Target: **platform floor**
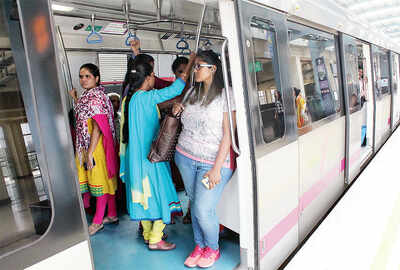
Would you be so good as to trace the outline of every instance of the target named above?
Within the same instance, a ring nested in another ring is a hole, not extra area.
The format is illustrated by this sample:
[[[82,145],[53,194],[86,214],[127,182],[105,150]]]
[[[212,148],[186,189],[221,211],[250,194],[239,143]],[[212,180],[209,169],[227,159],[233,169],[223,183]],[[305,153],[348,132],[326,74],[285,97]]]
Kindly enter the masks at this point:
[[[398,129],[390,138],[332,211],[307,241],[285,268],[285,270],[337,270],[372,269],[370,270],[400,269],[400,161],[399,157],[400,151],[400,133]]]
[[[191,224],[183,224],[181,216],[176,218],[176,224],[167,225],[165,231],[168,235],[167,241],[171,241],[177,245],[176,249],[172,251],[150,251],[144,243],[142,236],[138,234],[138,222],[131,221],[128,215],[121,216],[119,225],[105,225],[105,229],[90,238],[94,258],[95,270],[136,270],[140,270],[144,269],[149,270],[171,270],[188,269],[182,264],[194,247],[192,227]],[[220,243],[221,257],[211,269],[232,270],[239,264],[240,256],[239,237],[234,234],[228,234],[220,239]],[[184,196],[179,193],[179,197]]]

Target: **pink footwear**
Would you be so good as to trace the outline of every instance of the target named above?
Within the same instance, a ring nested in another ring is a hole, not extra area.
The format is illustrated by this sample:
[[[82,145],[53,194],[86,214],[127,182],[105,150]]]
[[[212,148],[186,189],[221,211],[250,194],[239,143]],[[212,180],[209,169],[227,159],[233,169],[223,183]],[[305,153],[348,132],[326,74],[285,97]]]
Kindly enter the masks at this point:
[[[192,268],[197,266],[197,263],[203,253],[203,249],[196,245],[196,246],[192,252],[187,258],[184,263],[185,266]]]
[[[219,249],[215,250],[211,249],[210,247],[206,247],[203,252],[203,253],[197,263],[197,267],[198,266],[202,268],[207,268],[213,266],[214,263],[219,259],[220,255]]]

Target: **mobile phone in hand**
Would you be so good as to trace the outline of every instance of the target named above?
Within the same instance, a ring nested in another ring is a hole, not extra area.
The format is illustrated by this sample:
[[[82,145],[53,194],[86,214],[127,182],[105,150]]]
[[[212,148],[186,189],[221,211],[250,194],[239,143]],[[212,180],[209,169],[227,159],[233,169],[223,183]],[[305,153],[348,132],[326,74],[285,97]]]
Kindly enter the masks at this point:
[[[209,189],[210,189],[209,180],[209,178],[208,177],[204,177],[201,181],[206,188]]]

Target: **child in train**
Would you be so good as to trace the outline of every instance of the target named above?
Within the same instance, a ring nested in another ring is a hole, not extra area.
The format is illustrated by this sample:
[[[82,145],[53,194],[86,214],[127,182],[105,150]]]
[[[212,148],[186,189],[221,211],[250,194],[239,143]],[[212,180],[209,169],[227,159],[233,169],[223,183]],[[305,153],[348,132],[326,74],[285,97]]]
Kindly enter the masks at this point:
[[[163,232],[165,225],[171,222],[171,214],[182,211],[179,200],[172,182],[170,168],[167,162],[150,163],[146,157],[150,151],[151,144],[159,129],[159,113],[156,105],[172,98],[182,93],[187,79],[191,64],[187,65],[186,69],[176,81],[169,87],[159,90],[154,89],[155,78],[152,65],[145,63],[136,65],[129,76],[129,89],[124,104],[124,122],[122,132],[122,142],[126,145],[125,152],[120,153],[121,164],[120,171],[120,176],[126,184],[128,208],[128,212],[132,220],[140,220],[142,225],[144,241],[149,244],[148,249],[153,250],[170,250],[175,248],[175,244],[162,240]],[[190,60],[192,64],[196,57],[192,55]]]
[[[85,64],[80,69],[79,75],[80,83],[84,90],[83,94],[78,99],[76,90],[72,89],[70,93],[74,100],[74,106],[76,117],[76,163],[80,185],[80,189],[83,194],[85,208],[90,207],[90,199],[91,195],[97,197],[96,208],[96,212],[92,223],[89,227],[89,234],[93,235],[104,228],[104,224],[114,223],[118,222],[116,209],[115,194],[117,187],[117,165],[115,133],[113,119],[114,115],[113,111],[113,107],[103,88],[100,84],[100,75],[99,68],[93,64]],[[104,218],[106,205],[108,208],[108,215]]]
[[[231,144],[231,137],[229,123],[229,110],[224,89],[221,61],[216,53],[212,51],[202,51],[197,54],[195,65],[195,79],[196,85],[186,104],[175,104],[173,110],[174,115],[182,110],[181,119],[183,126],[176,149],[175,160],[183,178],[185,186],[190,202],[195,248],[183,263],[188,267],[211,267],[220,256],[219,245],[219,222],[216,213],[216,207],[225,186],[231,178],[233,171],[233,158],[230,154]],[[235,119],[235,104],[231,90],[229,89],[231,100],[233,119]]]
[[[113,93],[115,92],[107,94],[113,106],[114,114],[114,122],[116,137],[116,139],[119,145],[120,139],[120,115],[119,111],[120,105],[120,95],[116,93]]]

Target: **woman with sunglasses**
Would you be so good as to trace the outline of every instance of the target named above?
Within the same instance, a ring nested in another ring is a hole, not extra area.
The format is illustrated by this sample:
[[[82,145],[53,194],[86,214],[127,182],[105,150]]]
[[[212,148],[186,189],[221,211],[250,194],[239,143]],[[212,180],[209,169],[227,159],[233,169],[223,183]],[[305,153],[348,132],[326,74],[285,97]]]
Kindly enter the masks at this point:
[[[181,104],[175,104],[172,113],[176,114],[182,111],[181,118],[183,126],[176,149],[175,161],[181,173],[187,193],[189,197],[194,235],[195,247],[184,263],[188,267],[211,267],[220,256],[218,241],[219,237],[219,222],[216,213],[216,207],[225,185],[231,178],[233,171],[233,159],[230,155],[231,139],[228,114],[228,108],[224,88],[221,62],[217,54],[212,51],[203,51],[197,54],[195,65],[195,89],[191,92],[185,107]],[[235,111],[235,106],[233,101],[232,111]]]
[[[84,90],[84,92],[78,100],[75,88],[69,92],[74,100],[74,108],[76,116],[76,141],[75,145],[76,153],[76,163],[80,185],[80,189],[83,196],[85,209],[90,207],[90,195],[97,197],[96,212],[92,223],[89,227],[89,234],[92,235],[102,229],[104,224],[117,223],[118,221],[116,209],[115,194],[117,187],[117,182],[116,178],[117,170],[117,164],[115,144],[116,144],[115,137],[113,107],[103,88],[100,84],[100,73],[98,67],[93,64],[85,64],[80,69],[79,75],[80,83]],[[108,205],[108,215],[104,219],[105,209]]]

